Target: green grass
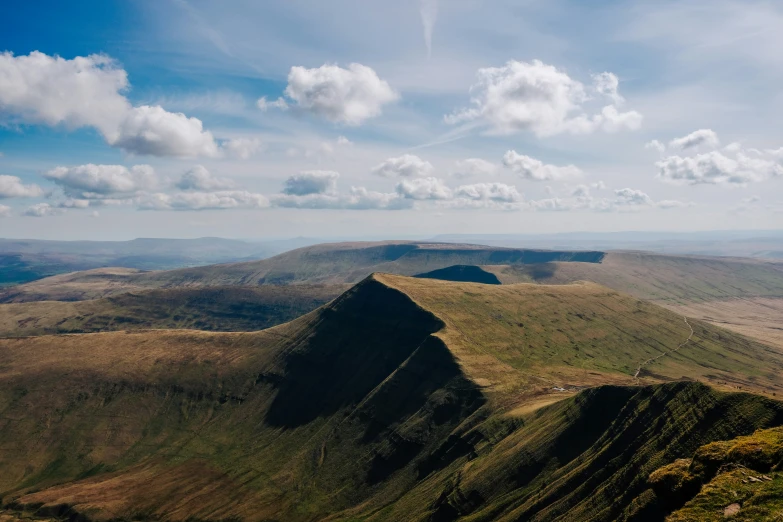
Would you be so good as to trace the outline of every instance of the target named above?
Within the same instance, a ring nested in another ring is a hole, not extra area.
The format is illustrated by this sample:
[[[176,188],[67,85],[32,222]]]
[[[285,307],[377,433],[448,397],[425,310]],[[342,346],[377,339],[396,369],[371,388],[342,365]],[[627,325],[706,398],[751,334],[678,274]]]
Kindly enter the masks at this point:
[[[682,382],[682,373],[710,380],[710,375],[759,387],[783,385],[777,359],[751,342],[708,326],[699,326],[693,353],[651,369],[642,386],[599,386],[616,382],[635,383],[631,372],[640,355],[669,348],[689,333],[680,316],[590,284],[557,287],[480,285],[380,275],[365,280],[328,305],[294,321],[261,332],[215,333],[164,330],[0,339],[0,494],[4,505],[45,514],[59,506],[93,519],[250,520],[409,520],[413,521],[568,520],[581,521],[662,520],[668,511],[647,480],[651,472],[678,459],[691,457],[701,445],[783,424],[783,404],[757,395],[721,392],[697,382]],[[554,380],[568,386],[567,392],[552,390]]]

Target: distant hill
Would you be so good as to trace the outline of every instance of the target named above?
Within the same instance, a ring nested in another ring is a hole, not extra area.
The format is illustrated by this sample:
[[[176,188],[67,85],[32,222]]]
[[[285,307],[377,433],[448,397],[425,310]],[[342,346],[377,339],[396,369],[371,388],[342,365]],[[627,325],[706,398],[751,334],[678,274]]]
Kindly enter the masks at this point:
[[[458,264],[468,265],[545,263],[555,261],[597,263],[604,257],[602,252],[543,251],[535,250],[495,248],[472,245],[453,245],[407,242],[381,242],[377,243],[341,243],[317,245],[290,251],[265,260],[144,273],[113,269],[61,275],[12,288],[0,293],[0,302],[18,302],[43,299],[60,300],[92,299],[133,289],[210,286],[244,286],[294,284],[354,284],[374,272],[384,272],[413,275]]]
[[[450,267],[444,268],[421,274],[414,276],[420,278],[435,279],[458,282],[472,282],[486,284],[502,284],[495,274],[486,271],[480,267],[469,265],[456,265]]]
[[[290,249],[313,243],[315,241],[306,239],[257,243],[218,238],[178,239],[152,239],[142,238],[129,241],[57,241],[0,239],[0,286],[19,284],[62,273],[105,267],[122,267],[146,270],[157,270],[222,263],[251,259],[262,259]]]
[[[50,301],[8,304],[0,304],[0,336],[11,337],[36,335],[146,329],[194,329],[212,331],[255,331],[278,325],[306,314],[333,299],[347,289],[347,285],[302,285],[283,287],[269,285],[257,287],[212,287],[201,289],[178,288],[129,292],[101,299],[74,302]]]
[[[48,336],[0,340],[0,489],[6,510],[75,519],[264,520],[598,521],[661,520],[672,508],[660,499],[647,479],[651,472],[690,455],[703,444],[783,424],[783,404],[770,398],[783,390],[783,354],[758,343],[592,283],[556,286],[459,283],[377,274],[366,279],[329,304],[295,321],[257,333],[154,331]],[[736,393],[738,387],[768,396]]]

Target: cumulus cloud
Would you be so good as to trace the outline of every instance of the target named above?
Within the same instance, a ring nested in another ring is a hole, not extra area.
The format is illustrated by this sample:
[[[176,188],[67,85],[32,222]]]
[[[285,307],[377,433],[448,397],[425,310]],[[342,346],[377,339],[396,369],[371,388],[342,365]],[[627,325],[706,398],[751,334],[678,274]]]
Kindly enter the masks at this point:
[[[516,203],[522,201],[522,196],[518,191],[516,187],[501,183],[477,183],[479,184],[464,185],[460,186],[454,191],[454,195],[458,198],[464,198],[476,201],[490,201],[506,203]]]
[[[130,104],[122,93],[129,85],[126,72],[112,59],[104,55],[92,55],[69,60],[35,51],[26,56],[14,56],[11,52],[0,53],[0,109],[26,123],[39,123],[53,126],[61,124],[69,128],[94,127],[100,130],[105,136],[115,131],[124,114],[130,109]]]
[[[19,177],[7,175],[0,175],[0,199],[11,198],[31,198],[43,195],[43,190],[38,186],[34,184],[24,185]]]
[[[432,177],[425,178],[405,179],[399,182],[396,187],[396,191],[403,198],[415,200],[448,200],[452,198],[452,191],[445,184],[442,180]]]
[[[30,206],[22,212],[22,216],[33,217],[45,217],[49,216],[58,215],[64,212],[63,210],[53,207],[47,203],[41,203]]]
[[[380,79],[373,69],[354,62],[346,68],[327,64],[317,68],[310,69],[299,66],[292,67],[288,77],[288,85],[285,91],[286,96],[300,109],[325,118],[332,122],[355,126],[381,114],[383,106],[397,100],[399,96],[386,81]]]
[[[342,146],[352,146],[353,142],[348,139],[347,137],[341,135],[339,135],[336,141],[337,145]]]
[[[478,69],[478,83],[471,87],[471,106],[456,111],[445,117],[446,122],[452,124],[477,121],[487,125],[492,134],[510,134],[522,131],[531,131],[539,136],[549,136],[562,133],[589,133],[599,130],[613,132],[623,129],[637,129],[641,125],[642,115],[635,111],[619,112],[615,105],[622,100],[617,89],[617,77],[610,73],[603,73],[594,78],[596,91],[611,97],[614,105],[605,106],[600,113],[590,116],[585,113],[584,105],[590,98],[584,85],[556,67],[535,60],[531,62],[508,61],[504,66]]]
[[[351,187],[348,194],[310,194],[301,196],[283,194],[272,197],[272,205],[287,208],[324,209],[371,210],[396,210],[412,208],[412,201],[404,199],[396,193],[386,193],[371,191],[363,187]]]
[[[526,202],[529,209],[537,211],[582,211],[605,212],[630,211],[644,209],[667,209],[685,207],[691,204],[673,200],[667,200],[656,202],[647,194],[639,189],[625,188],[614,190],[614,197],[593,197],[589,192],[588,187],[582,185],[573,189],[571,197],[563,198],[553,197]]]
[[[316,194],[336,194],[336,184],[339,177],[339,173],[331,171],[305,171],[286,179],[283,194],[290,196],[304,196]]]
[[[490,176],[496,173],[498,169],[498,165],[482,159],[476,158],[471,158],[463,160],[457,161],[452,176],[463,179],[474,177],[485,177]]]
[[[101,133],[109,144],[134,154],[165,156],[216,156],[220,153],[212,134],[204,130],[200,120],[177,113],[171,113],[158,106],[133,107],[123,93],[129,86],[126,72],[112,59],[103,55],[92,55],[69,60],[35,51],[26,56],[14,56],[11,52],[0,53],[0,111],[20,123],[46,124],[50,126],[63,125],[67,128],[94,127]]]
[[[77,199],[69,198],[57,204],[57,208],[69,208],[82,209],[90,207],[92,202],[89,200]]]
[[[6,217],[10,217],[11,213],[11,208],[8,206],[4,205],[0,205],[0,218]]]
[[[144,155],[186,157],[215,157],[219,155],[219,149],[211,133],[204,130],[201,120],[178,113],[171,113],[159,106],[141,106],[129,110],[120,124],[115,135],[108,138],[109,143],[130,153]]]
[[[171,210],[183,211],[194,210],[252,209],[269,207],[269,201],[265,196],[245,191],[217,191],[215,192],[184,192],[172,194],[158,193],[142,196],[139,201],[138,209],[162,211]]]
[[[221,144],[221,148],[228,156],[244,160],[248,159],[257,153],[261,146],[261,141],[256,138],[237,138],[235,139],[227,140]]]
[[[521,177],[528,180],[537,181],[559,180],[577,177],[582,175],[582,171],[574,165],[558,166],[546,164],[539,160],[528,156],[519,154],[513,150],[508,150],[503,157],[503,164]]]
[[[714,148],[718,147],[720,143],[717,134],[713,131],[709,129],[701,129],[691,133],[686,136],[672,140],[669,144],[672,148],[680,150],[685,150],[702,146],[703,145],[710,148]]]
[[[744,185],[783,175],[783,166],[776,161],[764,158],[751,157],[739,151],[733,158],[718,151],[714,151],[685,157],[679,156],[670,156],[659,161],[655,164],[658,169],[658,177],[662,180],[689,185],[708,184]]]
[[[284,98],[280,97],[277,100],[269,102],[265,96],[258,99],[256,103],[256,107],[265,112],[270,108],[274,108],[282,110],[288,110],[288,105]]]
[[[152,190],[158,186],[159,180],[153,168],[148,165],[140,165],[134,166],[129,169],[120,165],[103,165],[88,164],[72,167],[57,167],[44,174],[46,178],[61,186],[66,195],[80,199],[102,199],[134,196],[137,192]]]
[[[235,187],[234,183],[231,179],[214,177],[206,168],[200,165],[197,165],[192,168],[183,174],[175,186],[180,190],[193,191],[206,191],[227,190]]]
[[[434,168],[430,162],[426,161],[415,155],[406,154],[402,156],[388,159],[382,163],[372,168],[371,173],[384,177],[426,177],[432,175]]]
[[[647,205],[653,205],[653,201],[651,197],[642,191],[629,188],[615,190],[616,199],[616,203],[622,205],[642,206]]]

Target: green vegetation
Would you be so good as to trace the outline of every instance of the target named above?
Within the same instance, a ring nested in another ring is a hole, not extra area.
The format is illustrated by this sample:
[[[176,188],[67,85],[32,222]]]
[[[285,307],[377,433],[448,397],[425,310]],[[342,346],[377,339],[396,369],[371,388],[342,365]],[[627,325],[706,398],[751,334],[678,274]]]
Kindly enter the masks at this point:
[[[690,459],[682,459],[653,473],[649,480],[659,498],[673,500],[676,511],[666,519],[671,522],[719,521],[728,518],[740,521],[778,521],[783,515],[783,427],[756,431],[753,435],[725,441],[714,442],[700,447]],[[677,487],[685,483],[688,487]]]
[[[639,298],[665,304],[681,304],[691,302],[700,302],[739,297],[783,297],[783,263],[748,259],[686,256],[671,256],[640,252],[612,252],[606,254],[601,263],[548,263],[526,266],[488,266],[483,268],[496,274],[502,283],[533,282],[548,284],[565,284],[577,281],[592,281]]]
[[[0,497],[6,510],[97,520],[127,519],[456,521],[569,520],[579,521],[662,520],[672,507],[647,480],[660,467],[691,456],[700,446],[783,424],[783,404],[758,395],[722,392],[690,379],[767,391],[783,387],[783,356],[744,338],[697,322],[692,346],[656,361],[639,382],[632,377],[639,362],[680,344],[690,332],[681,316],[593,284],[499,286],[377,275],[363,281],[326,306],[296,320],[261,332],[217,333],[166,330],[0,339]]]
[[[147,329],[194,329],[210,331],[255,331],[278,325],[301,316],[332,300],[348,288],[341,285],[298,285],[294,287],[265,286],[259,287],[213,287],[202,289],[174,289],[131,292],[96,300],[69,302],[50,301],[9,304],[0,304],[0,336],[10,337],[51,334]]]

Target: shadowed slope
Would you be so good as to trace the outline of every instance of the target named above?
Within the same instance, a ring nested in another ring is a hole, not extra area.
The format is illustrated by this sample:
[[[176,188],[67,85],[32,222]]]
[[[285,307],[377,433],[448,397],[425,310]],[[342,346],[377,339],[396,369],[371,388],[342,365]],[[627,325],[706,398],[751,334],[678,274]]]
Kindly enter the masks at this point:
[[[435,279],[447,281],[462,282],[470,282],[486,284],[501,284],[496,275],[486,271],[480,267],[471,265],[457,265],[417,275],[415,277],[427,279]]]

